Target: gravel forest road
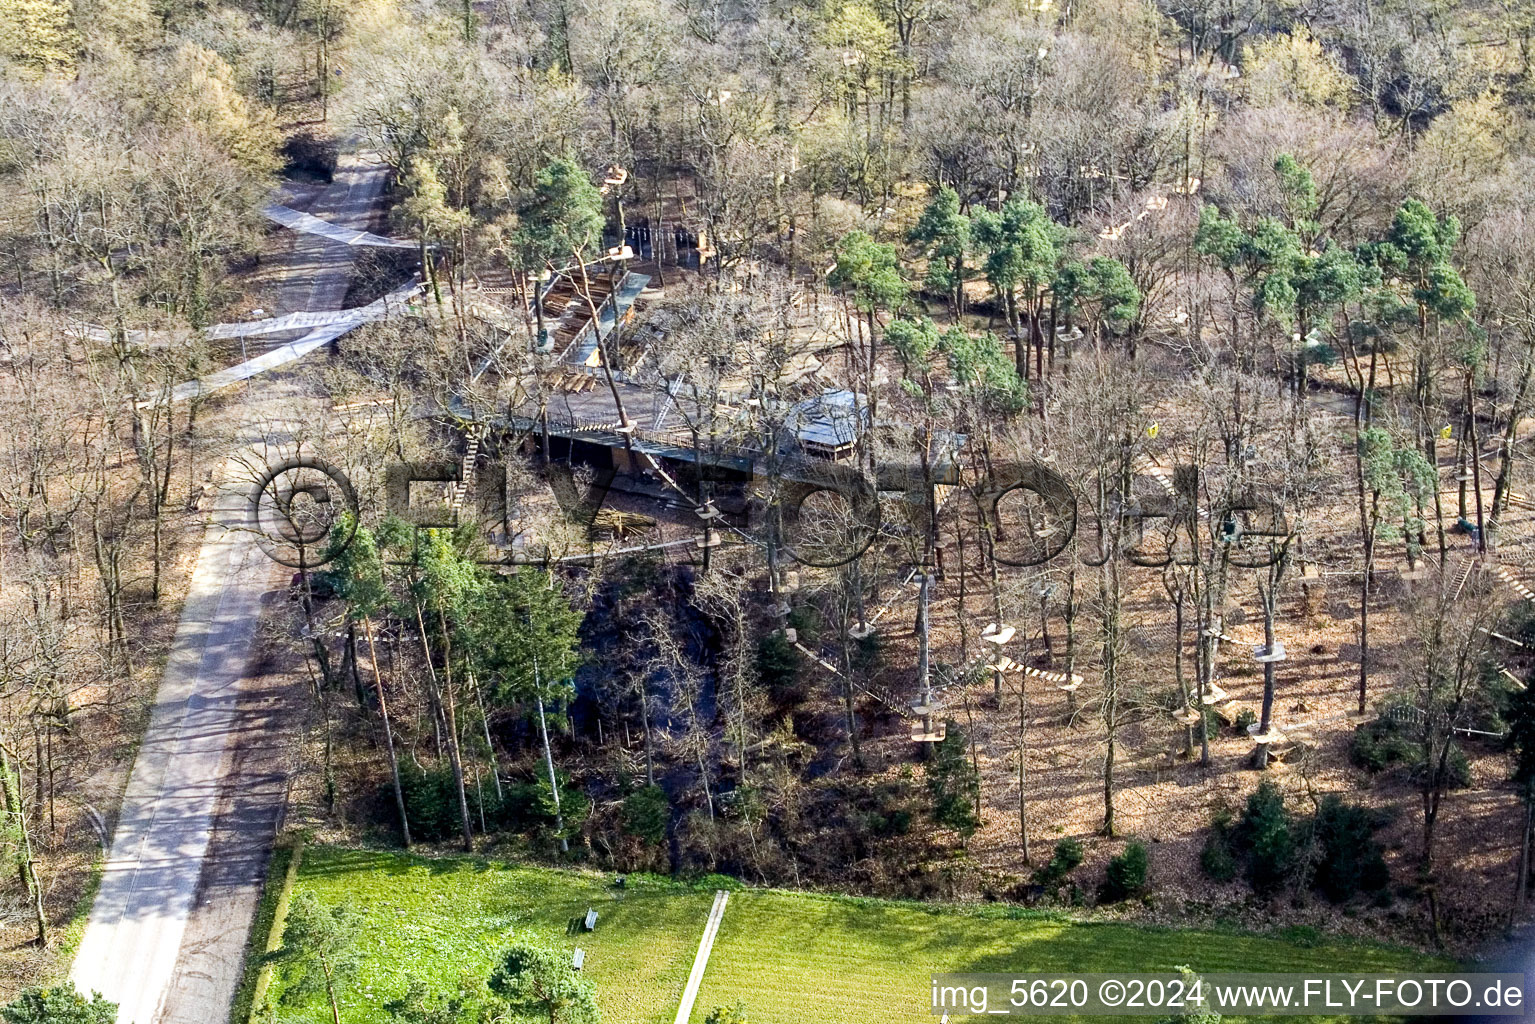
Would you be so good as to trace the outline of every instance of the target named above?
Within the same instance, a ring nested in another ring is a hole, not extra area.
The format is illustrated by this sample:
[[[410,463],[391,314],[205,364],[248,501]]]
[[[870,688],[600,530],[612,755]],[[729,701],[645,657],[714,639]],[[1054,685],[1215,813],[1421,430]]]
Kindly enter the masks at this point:
[[[264,596],[281,589],[290,572],[268,558],[245,526],[247,492],[272,455],[283,453],[284,421],[293,422],[306,400],[292,382],[261,378],[234,400],[240,450],[224,463],[220,485],[142,745],[128,782],[100,886],[73,966],[72,979],[83,992],[97,991],[119,1004],[118,1024],[222,1024],[242,974],[243,955],[296,754],[292,730],[281,727],[295,714],[293,687],[281,675],[264,673],[255,655]],[[282,312],[337,309],[345,297],[355,249],[312,235],[299,235],[280,282]],[[312,207],[313,213],[344,225],[366,228],[385,183],[385,168],[348,155]]]

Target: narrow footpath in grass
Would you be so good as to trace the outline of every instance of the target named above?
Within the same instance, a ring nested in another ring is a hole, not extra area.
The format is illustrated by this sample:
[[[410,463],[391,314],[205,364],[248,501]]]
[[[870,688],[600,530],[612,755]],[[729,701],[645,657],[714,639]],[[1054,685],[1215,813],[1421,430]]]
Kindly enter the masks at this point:
[[[722,889],[715,893],[714,903],[711,908],[691,971],[674,1018],[674,1024],[688,1024],[709,960],[728,901],[728,893]]]
[[[718,884],[691,885],[654,876],[631,876],[621,889],[610,874],[508,865],[465,858],[432,860],[391,853],[321,847],[308,848],[295,886],[329,904],[347,902],[367,916],[362,971],[341,996],[342,1024],[387,1023],[383,1004],[401,995],[414,977],[446,993],[487,977],[497,953],[514,934],[529,933],[586,950],[584,973],[595,983],[604,1024],[671,1024],[675,1021],[701,1022],[711,1009],[741,1000],[754,1024],[801,1024],[807,1019],[852,1024],[928,1021],[929,975],[940,972],[1130,971],[1169,970],[1185,963],[1200,971],[1393,971],[1448,967],[1446,962],[1409,950],[1337,939],[1299,945],[1269,936],[1078,921],[1001,905],[935,905],[745,889],[731,892],[728,912],[713,920],[716,934],[686,1019],[677,1013],[708,935]],[[316,999],[284,1018],[328,1023],[328,1010]],[[589,907],[600,913],[597,930],[585,934],[580,924]]]

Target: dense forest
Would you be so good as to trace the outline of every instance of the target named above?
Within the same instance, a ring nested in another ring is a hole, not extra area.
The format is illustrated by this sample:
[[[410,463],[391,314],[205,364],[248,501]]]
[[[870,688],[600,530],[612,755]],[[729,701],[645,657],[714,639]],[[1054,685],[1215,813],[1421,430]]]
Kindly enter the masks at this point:
[[[1524,914],[1535,785],[1535,658],[1535,461],[1535,226],[1529,219],[1535,4],[1273,0],[194,0],[9,0],[0,7],[0,846],[0,992],[58,974],[167,662],[215,494],[252,452],[294,447],[345,473],[357,495],[267,604],[255,664],[288,695],[268,726],[292,738],[290,826],[334,839],[885,895],[1006,900],[1143,916],[1316,924],[1466,950]],[[335,297],[313,310],[301,245],[267,205],[324,216],[372,168],[384,181]],[[227,389],[184,386],[277,346],[229,327],[270,314],[379,308],[325,348]],[[475,479],[499,521],[427,522],[390,493],[390,465],[438,466],[455,514]]]

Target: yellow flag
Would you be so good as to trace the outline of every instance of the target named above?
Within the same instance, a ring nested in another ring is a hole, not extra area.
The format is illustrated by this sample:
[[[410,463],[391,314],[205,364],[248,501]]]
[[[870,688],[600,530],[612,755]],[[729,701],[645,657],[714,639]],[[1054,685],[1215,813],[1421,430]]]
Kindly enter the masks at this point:
[[[1153,422],[1147,429],[1147,436],[1154,439],[1158,435],[1160,427],[1158,422]]]
[[[1440,439],[1449,439],[1452,435],[1452,429],[1451,425],[1447,424],[1440,429],[1439,434]]]

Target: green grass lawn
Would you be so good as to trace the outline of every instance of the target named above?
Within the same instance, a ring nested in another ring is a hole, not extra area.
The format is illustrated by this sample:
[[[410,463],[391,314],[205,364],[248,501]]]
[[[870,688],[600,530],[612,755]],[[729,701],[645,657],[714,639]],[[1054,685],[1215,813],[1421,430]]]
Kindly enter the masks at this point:
[[[1202,972],[1260,970],[1283,971],[1361,971],[1398,969],[1425,964],[1429,959],[1408,951],[1342,943],[1305,948],[1268,937],[1140,927],[1114,923],[1086,923],[1017,914],[1000,907],[954,908],[753,891],[732,894],[697,1003],[705,1008],[741,1000],[751,1009],[753,1024],[784,1024],[801,1019],[794,1010],[809,1005],[818,1008],[812,1019],[845,1022],[928,1021],[929,975],[948,972],[1051,972],[1168,971],[1187,963]]]
[[[938,972],[1162,970],[1187,962],[1199,970],[1294,970],[1365,971],[1437,966],[1435,960],[1409,951],[1340,941],[1299,947],[1271,937],[1069,921],[995,906],[937,906],[749,890],[733,892],[695,1009],[695,1023],[712,1007],[741,999],[755,1024],[800,1024],[811,1021],[863,1024],[935,1020],[926,1013],[930,974]],[[496,864],[468,859],[427,860],[395,854],[312,847],[304,855],[297,885],[328,903],[345,900],[368,915],[365,968],[343,998],[343,1024],[385,1022],[382,1004],[402,993],[412,976],[445,990],[486,977],[498,948],[510,935],[527,931],[587,950],[586,973],[595,982],[605,1024],[670,1024],[713,898],[712,891],[654,878],[635,878],[622,893],[612,887],[610,875]],[[576,923],[590,906],[601,914],[596,933],[576,932]],[[302,1010],[301,1021],[328,1022],[329,1013],[316,1003]]]
[[[585,972],[597,984],[605,1023],[670,1021],[687,977],[714,894],[657,881],[641,880],[621,892],[611,887],[611,875],[511,866],[466,859],[429,860],[392,854],[309,847],[304,854],[295,891],[312,891],[325,903],[348,901],[368,916],[364,942],[369,951],[362,975],[343,1000],[343,1024],[367,1024],[388,1019],[381,1006],[404,992],[411,978],[422,978],[444,991],[456,989],[461,978],[483,980],[490,972],[496,953],[512,935],[530,932],[588,950]],[[591,934],[572,930],[589,907],[599,911],[599,928]],[[329,1013],[316,1002],[304,1019],[329,1023]]]

